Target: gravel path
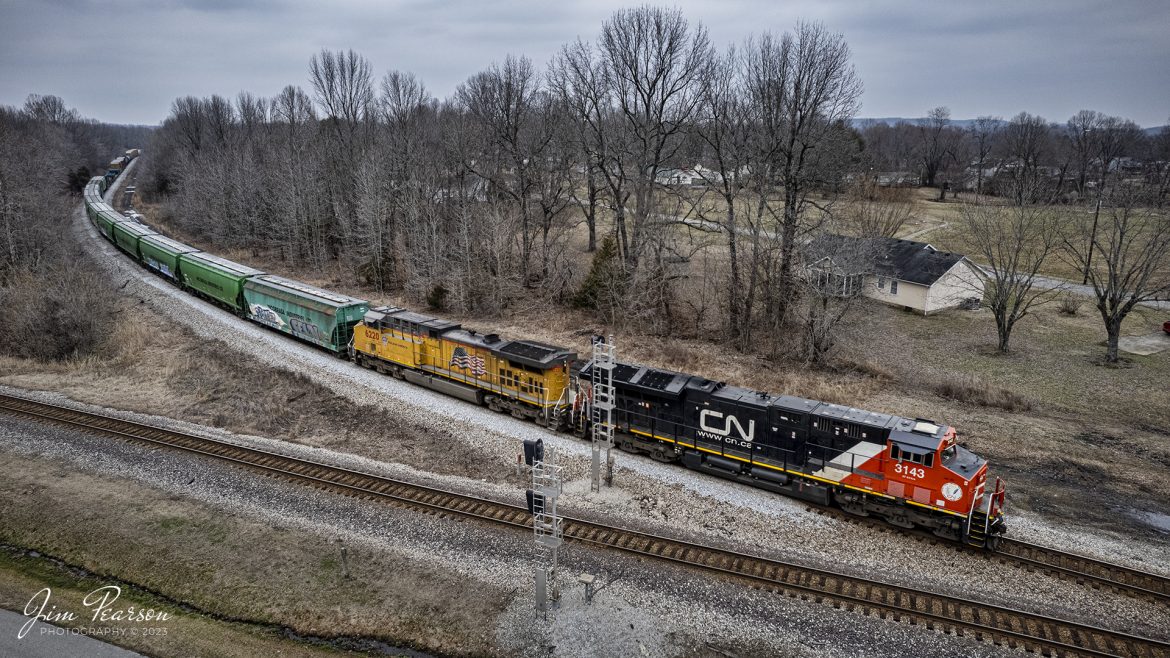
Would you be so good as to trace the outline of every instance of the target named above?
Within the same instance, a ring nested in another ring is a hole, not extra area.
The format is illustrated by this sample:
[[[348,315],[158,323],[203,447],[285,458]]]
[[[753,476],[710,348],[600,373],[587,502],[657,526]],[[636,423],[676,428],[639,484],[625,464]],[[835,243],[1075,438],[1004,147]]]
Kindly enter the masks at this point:
[[[497,460],[503,474],[512,467],[522,439],[538,437],[557,449],[567,482],[562,508],[566,514],[601,518],[659,533],[687,536],[744,550],[842,571],[867,574],[950,593],[1041,611],[1090,622],[1108,618],[1121,627],[1164,633],[1170,618],[1165,609],[994,563],[978,556],[912,540],[897,532],[879,532],[816,513],[793,500],[622,453],[617,454],[616,486],[599,494],[589,493],[587,480],[589,445],[573,438],[552,434],[530,424],[374,373],[310,349],[244,321],[184,293],[140,268],[102,239],[78,211],[74,226],[97,259],[109,270],[114,282],[161,314],[192,329],[199,336],[232,344],[262,364],[302,373],[356,403],[374,405],[438,429],[451,438],[452,452],[468,445]],[[1128,538],[1054,528],[1039,518],[1017,514],[1011,520],[1011,536],[1080,552],[1170,575],[1170,546],[1132,541]],[[364,462],[368,467],[456,489],[520,502],[522,493],[513,486],[465,478],[436,476],[399,465],[384,464],[336,454],[338,460]]]

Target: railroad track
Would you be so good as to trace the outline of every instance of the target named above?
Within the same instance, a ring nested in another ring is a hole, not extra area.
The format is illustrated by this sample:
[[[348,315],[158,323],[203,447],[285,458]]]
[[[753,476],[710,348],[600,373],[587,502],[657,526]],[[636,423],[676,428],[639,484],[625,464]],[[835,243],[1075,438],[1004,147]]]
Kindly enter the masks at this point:
[[[1170,604],[1170,578],[1072,553],[1013,539],[1004,538],[994,556],[1007,556],[1013,561],[1063,576],[1081,583],[1097,586],[1104,586],[1119,592],[1133,594]]]
[[[877,616],[919,624],[935,629],[1051,655],[1170,657],[1170,643],[1022,611],[702,545],[577,519],[564,519],[564,535],[566,539],[724,574],[759,588]],[[1,394],[0,411],[98,432],[139,443],[177,449],[320,487],[442,515],[457,515],[518,528],[530,528],[531,517],[524,507],[420,485],[145,424]]]
[[[883,532],[893,532],[938,545],[979,554],[1001,563],[1044,572],[1057,577],[1091,587],[1145,599],[1162,604],[1170,604],[1170,578],[1156,574],[1049,547],[1009,538],[1001,538],[999,547],[993,552],[940,538],[927,531],[912,531],[892,528],[882,520],[854,516],[839,509],[809,505],[807,509],[818,514],[834,516],[849,523],[862,524]]]

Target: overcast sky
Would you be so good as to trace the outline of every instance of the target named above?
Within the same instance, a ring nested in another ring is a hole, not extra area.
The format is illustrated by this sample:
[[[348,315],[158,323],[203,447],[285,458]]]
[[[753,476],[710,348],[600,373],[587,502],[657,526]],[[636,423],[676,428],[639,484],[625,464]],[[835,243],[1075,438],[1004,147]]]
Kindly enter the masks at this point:
[[[391,68],[416,72],[436,96],[445,97],[470,75],[510,53],[527,55],[542,67],[561,44],[579,37],[593,40],[605,18],[624,3],[602,0],[587,2],[462,1],[198,0],[0,0],[0,104],[20,105],[29,93],[56,94],[84,115],[108,122],[154,124],[167,117],[172,99],[185,95],[233,95],[245,90],[270,97],[290,82],[308,88],[309,57],[321,49],[353,49],[371,60],[378,78]],[[1167,124],[1170,113],[1170,0],[984,0],[979,2],[824,0],[811,1],[733,0],[676,3],[690,20],[702,22],[720,47],[762,30],[785,31],[800,18],[816,20],[845,35],[865,87],[861,117],[922,116],[933,106],[948,105],[955,119],[997,114],[1006,118],[1024,110],[1061,123],[1081,108],[1129,117],[1145,127]]]

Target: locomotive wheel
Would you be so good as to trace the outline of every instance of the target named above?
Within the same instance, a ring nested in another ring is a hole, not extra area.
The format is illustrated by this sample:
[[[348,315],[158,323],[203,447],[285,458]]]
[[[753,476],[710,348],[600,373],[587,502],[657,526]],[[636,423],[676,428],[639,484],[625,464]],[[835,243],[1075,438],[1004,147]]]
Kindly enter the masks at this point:
[[[658,448],[652,450],[650,455],[652,459],[664,463],[671,463],[675,461],[675,457],[672,451],[670,452],[664,449]]]

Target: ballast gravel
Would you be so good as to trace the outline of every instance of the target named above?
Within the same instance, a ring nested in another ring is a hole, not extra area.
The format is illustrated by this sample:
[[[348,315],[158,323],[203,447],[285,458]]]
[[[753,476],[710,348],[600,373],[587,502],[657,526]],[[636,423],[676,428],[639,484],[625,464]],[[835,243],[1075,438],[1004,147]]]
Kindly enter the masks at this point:
[[[179,495],[219,510],[299,532],[340,539],[357,553],[382,551],[434,569],[459,573],[471,593],[479,582],[516,592],[496,624],[496,642],[501,654],[525,656],[612,656],[767,655],[802,657],[823,656],[1007,656],[1016,652],[976,641],[786,597],[715,578],[697,578],[692,570],[579,546],[562,549],[559,599],[543,616],[534,609],[532,597],[532,542],[528,533],[502,530],[473,522],[461,523],[257,476],[244,470],[166,450],[154,450],[118,440],[4,416],[0,421],[0,453],[49,460],[101,477],[126,478],[159,489],[162,495]],[[598,590],[591,604],[585,604],[583,588],[574,577],[582,572],[597,575]]]
[[[186,294],[127,259],[99,235],[79,211],[74,227],[123,293],[138,298],[156,312],[191,329],[202,338],[224,342],[262,364],[303,374],[352,402],[378,406],[393,415],[432,427],[450,437],[450,452],[475,446],[479,454],[498,460],[500,476],[496,481],[431,474],[419,465],[391,464],[275,441],[286,450],[313,450],[345,464],[456,490],[521,503],[523,493],[513,484],[505,484],[523,439],[540,438],[555,451],[567,482],[561,504],[564,514],[604,520],[660,534],[682,537],[832,570],[854,573],[1089,623],[1107,620],[1110,627],[1164,638],[1170,615],[1163,606],[1034,573],[975,554],[914,539],[896,531],[882,531],[822,514],[800,502],[641,457],[618,452],[614,487],[590,494],[588,483],[589,444],[376,373],[311,349],[241,319]],[[1170,545],[1076,528],[1054,527],[1042,518],[1011,511],[1011,536],[1170,576]]]

